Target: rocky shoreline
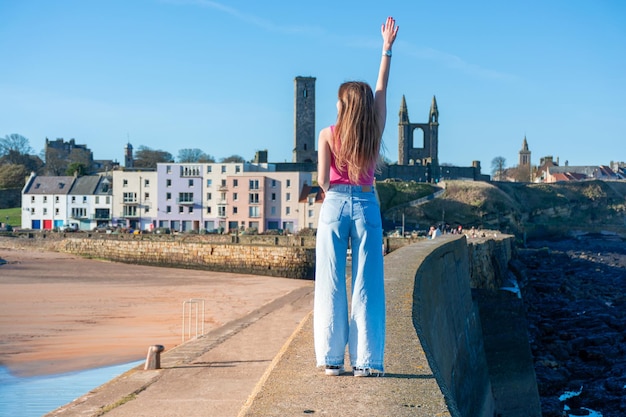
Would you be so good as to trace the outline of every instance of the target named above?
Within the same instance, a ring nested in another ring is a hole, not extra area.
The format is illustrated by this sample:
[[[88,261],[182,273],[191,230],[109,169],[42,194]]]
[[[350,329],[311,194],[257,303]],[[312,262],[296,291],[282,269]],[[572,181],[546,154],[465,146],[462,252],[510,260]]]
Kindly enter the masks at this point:
[[[549,417],[600,415],[604,417],[626,416],[626,242],[618,238],[604,237],[599,235],[570,240],[531,242],[526,249],[518,249],[518,260],[522,265],[520,285],[529,324],[529,339],[534,358],[543,415]]]

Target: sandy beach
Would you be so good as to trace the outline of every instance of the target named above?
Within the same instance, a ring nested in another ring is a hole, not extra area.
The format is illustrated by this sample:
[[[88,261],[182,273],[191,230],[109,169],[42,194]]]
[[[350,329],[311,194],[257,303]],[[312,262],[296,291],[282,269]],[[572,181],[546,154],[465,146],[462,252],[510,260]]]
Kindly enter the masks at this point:
[[[144,359],[149,346],[160,343],[168,350],[182,343],[182,317],[183,301],[191,299],[205,299],[205,332],[228,323],[293,290],[305,286],[312,286],[312,282],[299,280],[252,275],[141,266],[85,259],[68,254],[0,248],[0,258],[8,262],[0,267],[0,363],[17,376],[31,376],[66,372],[117,364]]]

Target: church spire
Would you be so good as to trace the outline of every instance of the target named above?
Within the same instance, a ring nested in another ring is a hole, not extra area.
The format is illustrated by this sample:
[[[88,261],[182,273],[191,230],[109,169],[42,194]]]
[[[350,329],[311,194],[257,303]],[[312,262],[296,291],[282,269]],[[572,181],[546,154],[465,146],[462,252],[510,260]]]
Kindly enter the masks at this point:
[[[436,98],[437,97],[433,96],[429,115],[429,119],[430,123],[438,123],[438,118],[439,114],[437,105]]]
[[[399,120],[400,124],[408,124],[409,120],[408,111],[406,103],[405,97],[403,94],[402,98],[401,105],[399,113]]]

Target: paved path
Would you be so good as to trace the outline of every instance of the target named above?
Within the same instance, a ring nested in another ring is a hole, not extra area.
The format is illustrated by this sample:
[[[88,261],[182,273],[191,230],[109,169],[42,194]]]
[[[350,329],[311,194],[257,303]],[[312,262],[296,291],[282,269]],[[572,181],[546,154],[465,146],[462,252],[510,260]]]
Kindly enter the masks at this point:
[[[162,355],[161,364],[163,369],[156,371],[144,371],[139,367],[48,415],[53,416],[92,417],[107,409],[106,417],[164,417],[187,416],[236,417],[240,410],[274,358],[299,324],[312,311],[313,286],[311,285],[297,289],[234,321],[202,337],[186,343]]]

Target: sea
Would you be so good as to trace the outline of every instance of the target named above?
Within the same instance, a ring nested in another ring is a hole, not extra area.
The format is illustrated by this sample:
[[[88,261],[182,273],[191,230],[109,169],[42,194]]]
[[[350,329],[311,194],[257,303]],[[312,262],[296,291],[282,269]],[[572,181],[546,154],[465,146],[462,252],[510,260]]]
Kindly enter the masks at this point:
[[[144,362],[140,361],[81,371],[50,375],[29,377],[17,377],[11,374],[7,367],[0,366],[0,417],[40,417],[78,398],[92,390]]]

